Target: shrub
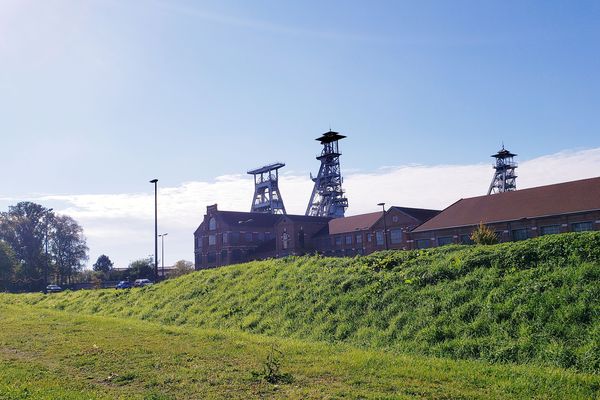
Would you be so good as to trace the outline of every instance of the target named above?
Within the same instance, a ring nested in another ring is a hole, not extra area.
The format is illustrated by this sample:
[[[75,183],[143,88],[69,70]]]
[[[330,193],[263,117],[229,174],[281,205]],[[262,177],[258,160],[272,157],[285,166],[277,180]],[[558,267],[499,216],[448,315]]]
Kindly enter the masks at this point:
[[[475,244],[482,245],[490,245],[498,243],[498,238],[493,230],[481,222],[477,228],[472,232],[471,239]]]

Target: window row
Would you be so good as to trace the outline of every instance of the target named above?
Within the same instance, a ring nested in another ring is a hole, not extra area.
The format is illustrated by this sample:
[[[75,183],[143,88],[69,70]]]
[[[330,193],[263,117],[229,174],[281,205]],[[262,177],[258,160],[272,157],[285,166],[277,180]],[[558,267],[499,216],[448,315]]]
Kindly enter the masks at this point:
[[[525,228],[515,229],[511,231],[511,237],[513,241],[518,241],[525,240],[531,237],[529,230]],[[593,222],[587,220],[586,222],[571,223],[571,231],[576,232],[589,231],[593,230]],[[553,224],[555,225],[540,226],[539,231],[541,236],[561,233],[561,224]],[[455,243],[453,236],[444,236],[436,238],[434,242],[438,246],[442,246]],[[416,248],[421,249],[432,247],[432,239],[419,239],[415,241]],[[469,234],[462,234],[459,243],[464,244],[473,244]],[[496,235],[500,241],[503,235],[503,231],[495,231]]]
[[[362,232],[357,234],[335,235],[333,241],[335,246],[340,247],[344,244],[344,245],[349,246],[354,244],[358,245],[363,243],[364,235]],[[402,243],[403,237],[403,233],[401,229],[389,229],[389,243],[394,244],[398,244]],[[383,231],[376,231],[374,235],[371,233],[366,233],[366,242],[370,244],[373,240],[373,235],[375,237],[375,241],[377,246],[382,246],[385,244]]]
[[[215,246],[220,237],[222,245],[236,245],[242,243],[253,243],[271,240],[273,236],[271,232],[262,233],[264,232],[255,233],[249,232],[244,233],[236,232],[226,232],[221,235],[214,234],[210,234],[206,236],[196,236],[196,248],[202,248],[207,241],[209,246]]]

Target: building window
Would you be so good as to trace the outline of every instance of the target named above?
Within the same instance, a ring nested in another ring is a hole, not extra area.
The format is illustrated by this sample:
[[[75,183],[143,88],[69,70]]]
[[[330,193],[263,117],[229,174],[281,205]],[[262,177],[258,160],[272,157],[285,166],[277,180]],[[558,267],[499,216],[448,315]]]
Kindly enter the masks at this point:
[[[398,244],[402,242],[402,230],[400,229],[394,229],[390,230],[390,239],[392,244]]]
[[[470,235],[468,234],[464,234],[460,236],[460,240],[461,244],[464,244],[469,245],[473,244],[473,242]]]
[[[209,230],[216,230],[216,219],[213,217],[211,217],[209,221]]]
[[[262,242],[265,241],[265,234],[263,232],[259,232],[258,235],[258,241]]]
[[[198,236],[196,241],[197,247],[198,249],[202,249],[203,245],[203,238],[202,236]]]
[[[247,243],[251,243],[253,238],[253,237],[251,232],[246,232],[248,233],[245,233],[244,237],[244,241]]]
[[[227,264],[227,250],[222,250],[221,253],[221,264]]]
[[[369,233],[367,235],[367,240],[369,243],[372,242],[372,235],[373,234]]]
[[[376,243],[379,247],[380,246],[384,244],[384,239],[383,232],[381,231],[377,231],[376,234]]]
[[[229,237],[229,233],[223,233],[222,238],[223,245],[224,244],[228,244],[229,240],[228,241]]]
[[[340,236],[335,236],[335,245],[337,246],[341,246],[342,244],[342,237]]]
[[[243,254],[242,254],[241,250],[237,249],[233,249],[231,253],[231,262],[234,263],[242,261]]]
[[[362,242],[362,234],[356,234],[355,238],[355,242],[358,244],[361,244]]]
[[[540,229],[540,235],[543,236],[543,235],[556,234],[560,233],[560,225],[550,225],[548,226],[542,226]]]
[[[267,241],[272,239],[273,237],[272,233],[270,232],[265,232],[264,237],[266,241],[267,239]]]
[[[209,246],[213,246],[216,245],[216,235],[213,234],[208,236],[208,242]]]
[[[346,235],[345,238],[345,244],[347,245],[351,245],[352,243],[352,235]]]
[[[451,244],[453,243],[453,239],[451,236],[447,236],[445,237],[439,237],[437,240],[438,246],[442,246]]]
[[[216,253],[212,252],[209,252],[207,255],[207,263],[215,263],[216,261]]]
[[[519,241],[528,239],[528,236],[527,229],[523,228],[524,229],[518,229],[512,230],[512,235],[513,241]]]
[[[400,220],[399,219],[398,216],[393,216],[392,219],[393,222],[396,223]]]
[[[416,245],[417,249],[422,249],[429,248],[430,246],[430,240],[428,239],[419,239],[417,240],[416,241]]]
[[[593,223],[591,222],[581,222],[579,223],[573,223],[572,226],[572,230],[573,232],[592,231],[593,229]]]

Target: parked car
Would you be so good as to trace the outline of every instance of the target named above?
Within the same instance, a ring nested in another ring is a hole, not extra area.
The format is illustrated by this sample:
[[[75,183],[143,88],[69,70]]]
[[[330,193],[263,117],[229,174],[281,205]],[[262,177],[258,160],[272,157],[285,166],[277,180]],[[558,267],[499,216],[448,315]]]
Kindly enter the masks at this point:
[[[142,287],[146,286],[151,285],[154,283],[148,279],[136,279],[134,282],[133,286],[136,287]]]
[[[52,284],[48,285],[47,284],[46,291],[50,293],[56,292],[60,292],[63,290],[60,286]]]
[[[115,287],[115,289],[128,289],[133,287],[133,285],[131,282],[127,281],[120,281]]]

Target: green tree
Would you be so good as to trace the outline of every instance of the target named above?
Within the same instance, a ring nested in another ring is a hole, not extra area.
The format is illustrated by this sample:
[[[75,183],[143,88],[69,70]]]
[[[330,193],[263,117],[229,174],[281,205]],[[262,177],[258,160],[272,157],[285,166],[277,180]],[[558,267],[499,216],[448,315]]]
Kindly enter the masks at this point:
[[[51,225],[54,214],[44,207],[38,204],[30,202],[20,202],[14,206],[10,206],[7,212],[0,213],[0,239],[4,240],[13,250],[17,259],[21,261],[14,277],[22,282],[22,288],[33,290],[37,290],[43,287],[45,271],[48,260],[45,256],[45,241],[48,233],[52,229]]]
[[[107,256],[103,254],[98,257],[97,261],[93,264],[93,270],[96,271],[100,272],[109,273],[113,266],[113,263],[108,256]]]
[[[154,279],[154,263],[152,257],[146,257],[148,258],[139,259],[132,262],[128,267],[128,271],[130,279],[143,279],[145,278],[150,279]]]
[[[184,260],[180,260],[175,263],[174,268],[171,274],[172,277],[176,277],[184,275],[190,273],[194,271],[194,264],[190,261]]]
[[[71,217],[62,215],[57,215],[52,222],[51,243],[52,255],[54,260],[56,279],[57,282],[71,284],[73,281],[73,276],[83,268],[85,262],[88,258],[88,249],[82,227]]]
[[[0,290],[8,290],[10,287],[12,279],[13,280],[17,265],[14,253],[10,246],[4,241],[0,240]]]
[[[471,235],[471,239],[475,244],[482,245],[490,245],[498,243],[498,238],[495,232],[490,228],[481,222],[477,228],[473,231]]]

